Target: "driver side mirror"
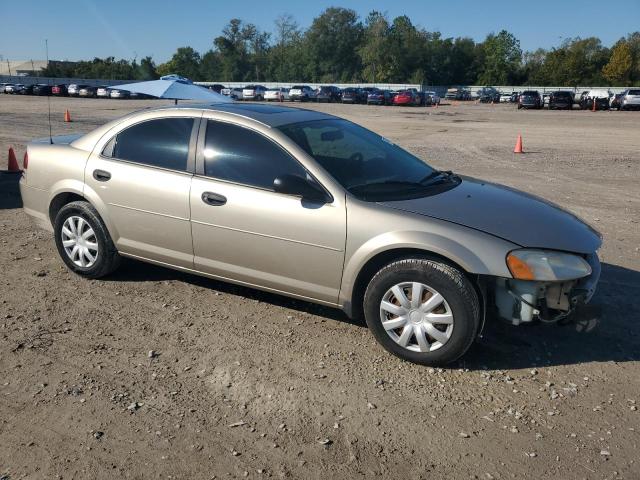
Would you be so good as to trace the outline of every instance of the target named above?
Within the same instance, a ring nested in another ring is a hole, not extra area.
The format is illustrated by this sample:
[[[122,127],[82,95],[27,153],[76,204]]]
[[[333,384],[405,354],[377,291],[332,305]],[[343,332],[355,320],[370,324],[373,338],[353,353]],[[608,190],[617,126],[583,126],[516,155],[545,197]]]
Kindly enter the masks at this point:
[[[279,193],[297,196],[299,196],[304,200],[325,203],[329,203],[332,199],[317,183],[297,175],[286,174],[276,178],[273,183],[274,190]]]

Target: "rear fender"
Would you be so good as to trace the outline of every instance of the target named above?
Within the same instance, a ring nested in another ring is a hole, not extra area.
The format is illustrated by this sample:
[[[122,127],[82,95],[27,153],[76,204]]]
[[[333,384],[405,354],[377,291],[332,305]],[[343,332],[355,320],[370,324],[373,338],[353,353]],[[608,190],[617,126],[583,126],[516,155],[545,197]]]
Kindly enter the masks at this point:
[[[92,204],[99,214],[105,224],[114,244],[116,244],[119,238],[119,233],[115,225],[109,215],[109,211],[107,206],[95,190],[87,185],[83,184],[84,187],[83,192],[83,196]]]

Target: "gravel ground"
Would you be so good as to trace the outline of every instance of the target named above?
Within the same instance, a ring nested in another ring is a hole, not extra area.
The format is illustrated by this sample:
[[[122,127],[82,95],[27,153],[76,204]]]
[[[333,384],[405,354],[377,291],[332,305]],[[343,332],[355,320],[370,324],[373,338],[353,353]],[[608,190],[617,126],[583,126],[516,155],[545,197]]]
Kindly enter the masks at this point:
[[[493,319],[465,359],[448,369],[431,369],[403,362],[379,348],[362,323],[348,319],[338,311],[128,260],[114,276],[100,281],[85,280],[66,272],[48,233],[36,230],[13,198],[0,197],[0,479],[29,478],[302,478],[504,479],[511,478],[640,479],[640,247],[640,112],[518,111],[511,105],[453,104],[431,109],[327,105],[306,105],[356,121],[392,139],[440,168],[502,183],[543,196],[583,217],[604,234],[602,280],[594,301],[603,305],[602,320],[560,325],[507,326]],[[48,135],[46,99],[0,95],[0,169],[10,144],[21,157],[28,139]],[[86,131],[128,111],[164,102],[62,99],[51,101],[54,134]],[[523,135],[526,155],[511,154],[518,133]],[[69,108],[74,123],[62,123],[64,109]]]

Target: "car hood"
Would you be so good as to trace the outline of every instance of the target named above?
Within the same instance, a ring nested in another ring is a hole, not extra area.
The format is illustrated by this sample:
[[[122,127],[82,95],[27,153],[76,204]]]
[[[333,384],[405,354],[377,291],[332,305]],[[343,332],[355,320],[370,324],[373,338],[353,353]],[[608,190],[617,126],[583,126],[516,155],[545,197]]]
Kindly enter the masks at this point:
[[[587,254],[594,252],[599,248],[602,242],[600,234],[576,216],[541,198],[508,187],[487,182],[468,177],[462,177],[462,182],[456,187],[442,193],[426,197],[407,200],[379,202],[383,205],[396,209],[448,221],[488,233],[524,247],[552,249]]]

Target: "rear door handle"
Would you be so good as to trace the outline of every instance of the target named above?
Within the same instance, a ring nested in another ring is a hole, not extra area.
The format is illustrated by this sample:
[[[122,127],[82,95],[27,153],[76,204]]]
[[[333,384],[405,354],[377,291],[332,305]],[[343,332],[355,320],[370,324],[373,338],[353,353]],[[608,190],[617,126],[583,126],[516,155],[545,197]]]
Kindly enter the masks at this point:
[[[225,196],[211,192],[203,192],[201,196],[203,202],[209,205],[216,206],[221,206],[227,203],[227,199]]]
[[[111,176],[110,172],[109,172],[102,170],[97,169],[93,171],[93,177],[98,181],[105,182],[109,180],[110,180]]]

